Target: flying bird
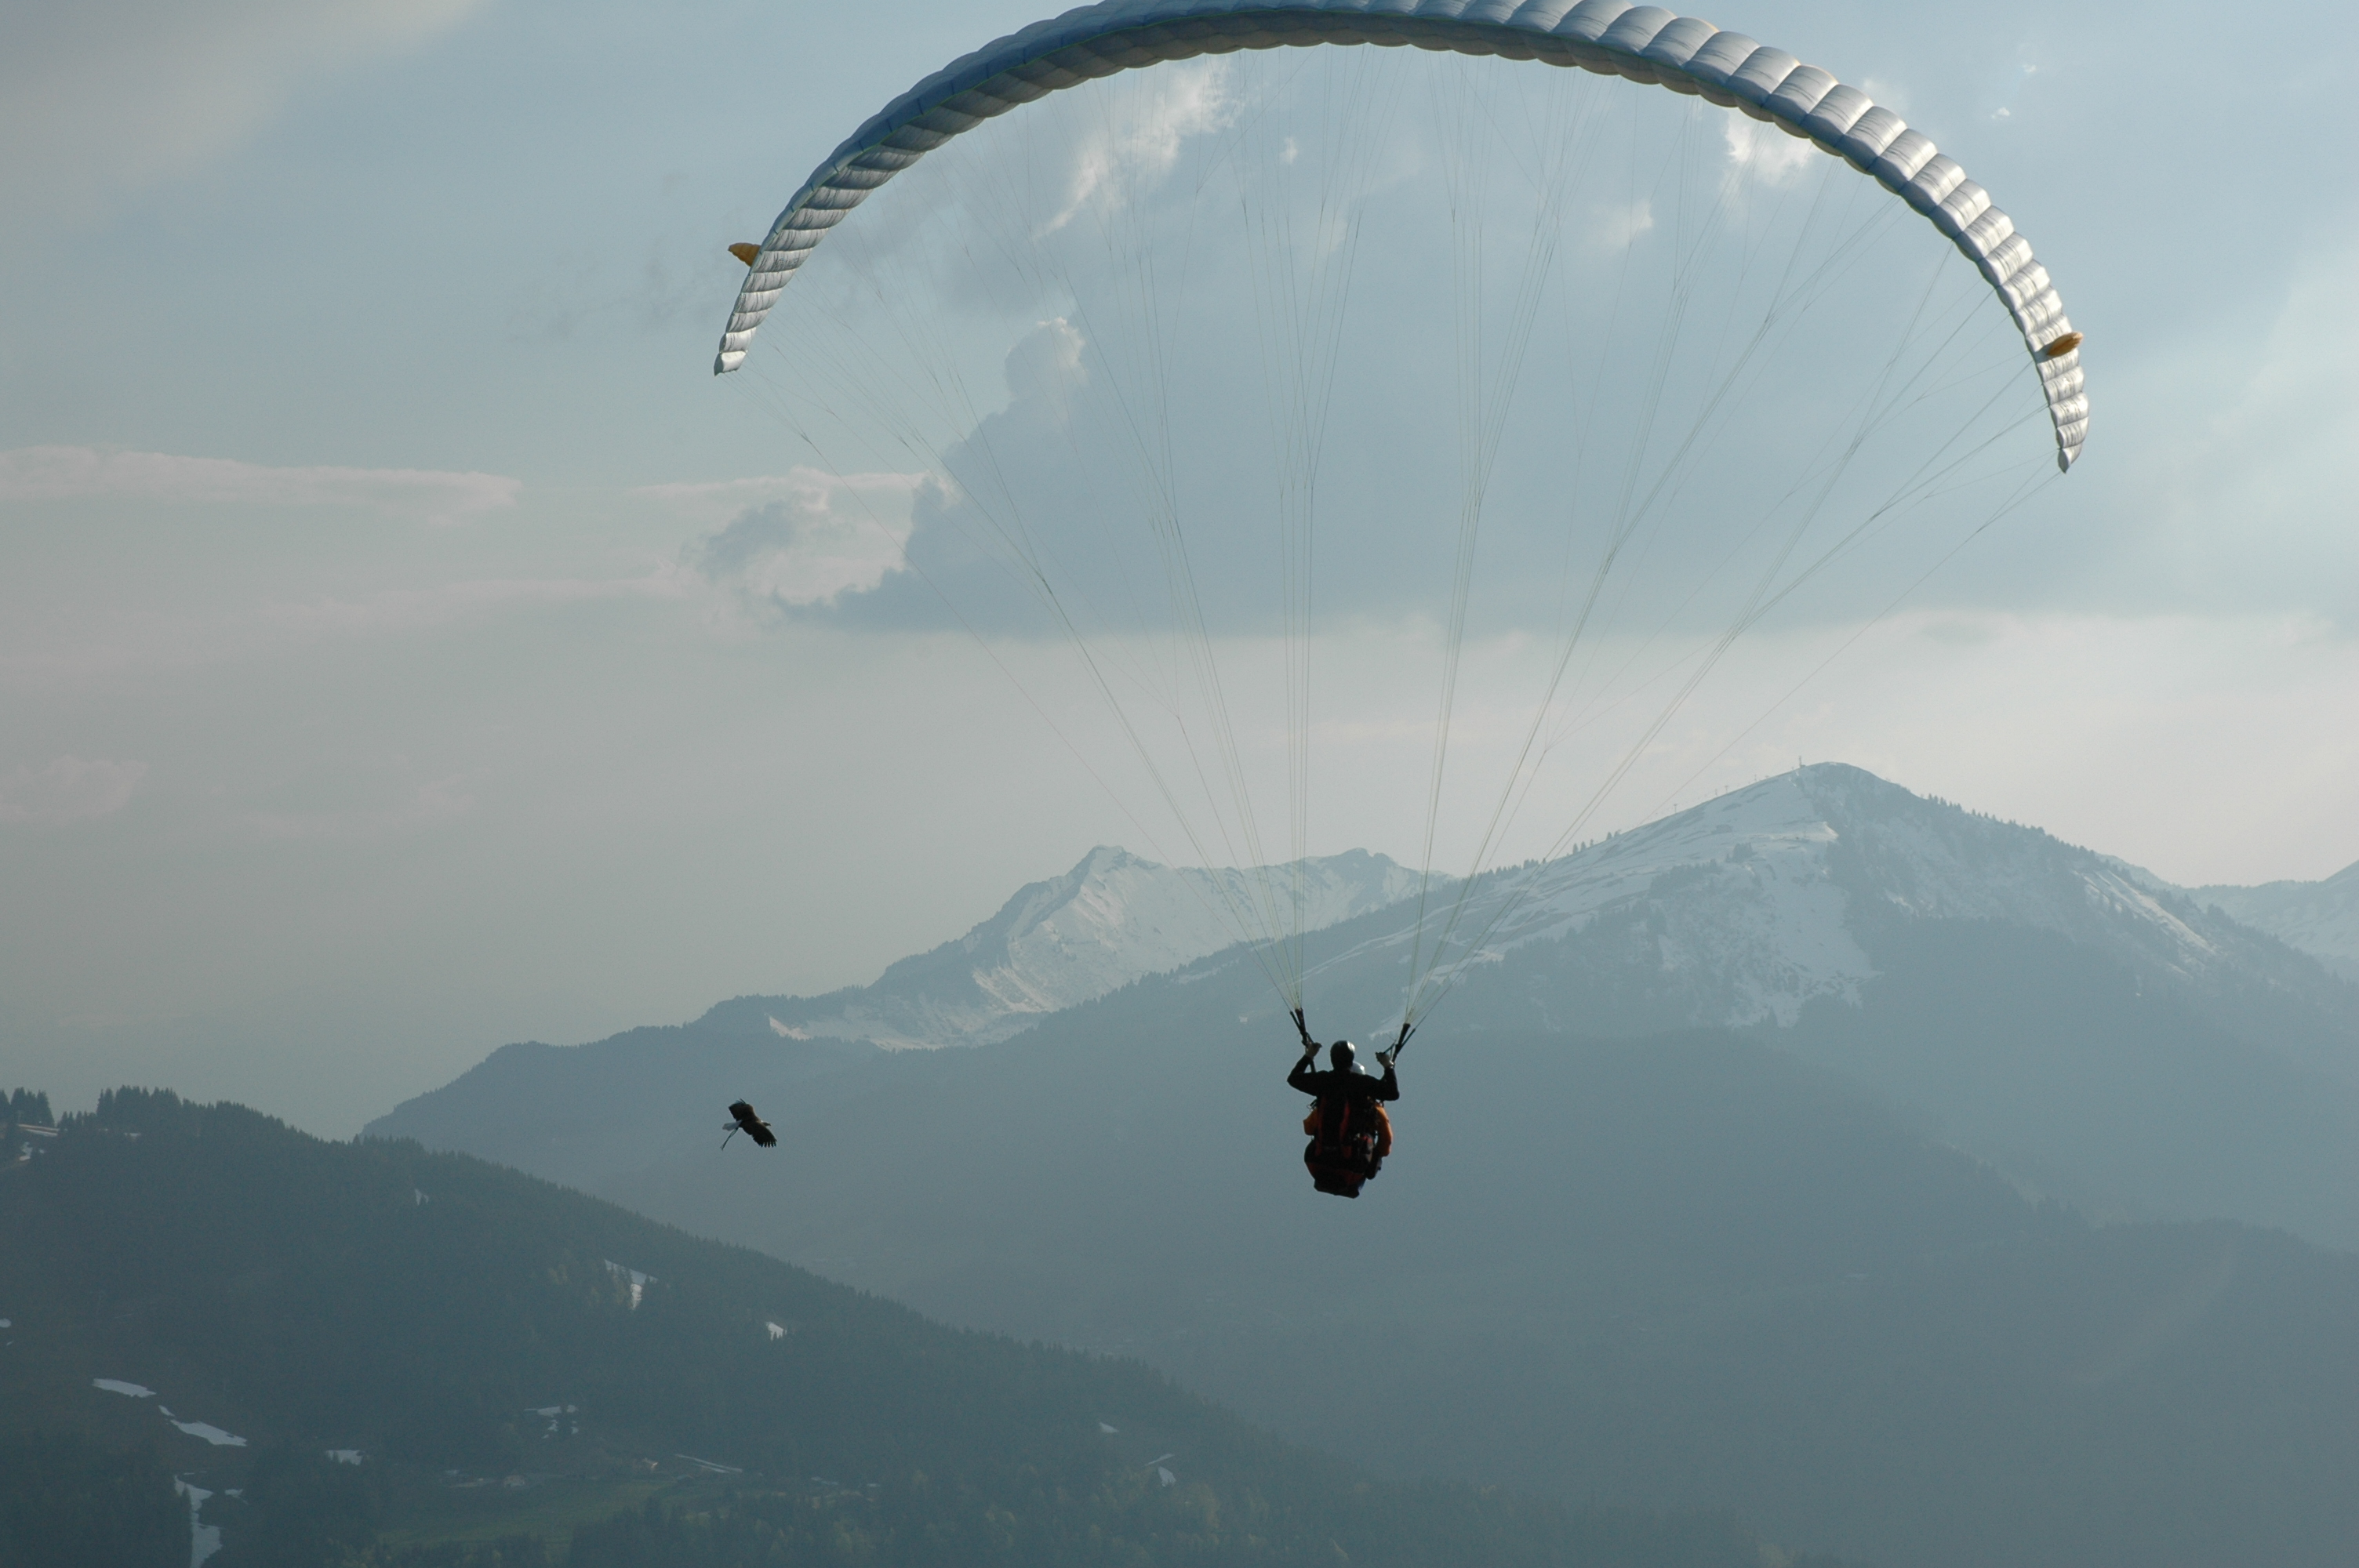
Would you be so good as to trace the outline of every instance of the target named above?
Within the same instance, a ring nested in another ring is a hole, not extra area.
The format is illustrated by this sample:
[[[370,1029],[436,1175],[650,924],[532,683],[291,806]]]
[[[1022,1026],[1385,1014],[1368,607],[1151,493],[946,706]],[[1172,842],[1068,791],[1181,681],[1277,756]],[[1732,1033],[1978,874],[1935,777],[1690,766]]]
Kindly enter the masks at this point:
[[[774,1147],[777,1141],[768,1123],[758,1117],[750,1103],[742,1100],[730,1104],[728,1110],[734,1119],[727,1127],[723,1145],[724,1149],[730,1137],[742,1130],[760,1147]]]

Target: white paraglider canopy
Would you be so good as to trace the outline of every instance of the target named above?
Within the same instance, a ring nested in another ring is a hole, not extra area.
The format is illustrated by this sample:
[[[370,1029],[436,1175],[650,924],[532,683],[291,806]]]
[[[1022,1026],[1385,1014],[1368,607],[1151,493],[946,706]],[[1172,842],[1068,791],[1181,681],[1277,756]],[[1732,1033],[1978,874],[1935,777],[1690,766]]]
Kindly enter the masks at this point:
[[[2027,240],[1963,169],[1894,113],[1818,67],[1702,20],[1616,0],[1507,5],[1450,0],[1270,0],[1243,7],[1229,0],[1106,0],[1028,27],[967,55],[894,101],[836,149],[795,194],[756,252],[716,358],[715,373],[733,372],[777,296],[823,236],[872,192],[927,153],[982,123],[1056,91],[1123,70],[1234,50],[1353,44],[1401,45],[1571,66],[1696,94],[1777,124],[1865,171],[1926,217],[1974,263],[2006,305],[2038,367],[2055,430],[2060,468],[2069,469],[2085,439],[2088,408],[2076,353],[2081,341]]]

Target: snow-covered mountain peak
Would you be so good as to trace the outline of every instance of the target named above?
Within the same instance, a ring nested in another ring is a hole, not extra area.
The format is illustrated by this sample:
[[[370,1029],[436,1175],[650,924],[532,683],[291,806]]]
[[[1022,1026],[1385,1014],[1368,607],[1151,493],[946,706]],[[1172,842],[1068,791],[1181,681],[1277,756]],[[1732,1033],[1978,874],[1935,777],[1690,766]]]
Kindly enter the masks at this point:
[[[2205,914],[2185,892],[2130,862],[2059,840],[2043,830],[1973,813],[1945,802],[1921,797],[1854,767],[1825,763],[1801,772],[1808,790],[1838,833],[1829,867],[1855,897],[1876,898],[1909,914],[1926,918],[1995,920],[2050,931],[2111,952],[2137,968],[2196,981],[2246,962],[2249,938]]]
[[[1852,995],[1875,968],[1845,926],[1845,896],[1827,873],[1827,854],[1841,834],[1809,788],[1807,772],[1778,776],[1582,848],[1558,860],[1495,871],[1429,907],[1421,938],[1430,944],[1444,934],[1472,970],[1494,965],[1513,950],[1581,933],[1598,918],[1646,910],[1654,925],[1657,957],[1666,969],[1728,976],[1732,989],[1723,1015],[1698,1022],[1755,1022],[1767,1016],[1790,1023],[1804,1001],[1821,994]],[[1336,965],[1419,940],[1418,930],[1403,927],[1336,958]]]
[[[1009,1036],[1041,1015],[1093,1000],[1146,975],[1173,970],[1243,940],[1274,932],[1315,930],[1385,907],[1415,892],[1417,876],[1383,856],[1356,851],[1272,867],[1210,871],[1163,866],[1117,848],[1101,846],[1060,877],[1025,886],[991,917],[951,943],[895,963],[870,987],[778,1005],[772,1014],[781,1032],[870,1039],[896,1047],[983,1044]]]
[[[1472,974],[1536,943],[1575,935],[1601,919],[1644,923],[1660,973],[1698,998],[1695,1023],[1792,1022],[1808,1000],[1830,994],[1854,1000],[1876,969],[1862,941],[1862,923],[1878,915],[2001,921],[2054,932],[2098,946],[2137,967],[2196,980],[2245,962],[2237,934],[2170,884],[2131,864],[2060,841],[2043,831],[1977,815],[1843,764],[1825,763],[1773,777],[1551,860],[1491,872],[1423,925],[1374,938],[1337,962],[1449,933],[1451,946]]]

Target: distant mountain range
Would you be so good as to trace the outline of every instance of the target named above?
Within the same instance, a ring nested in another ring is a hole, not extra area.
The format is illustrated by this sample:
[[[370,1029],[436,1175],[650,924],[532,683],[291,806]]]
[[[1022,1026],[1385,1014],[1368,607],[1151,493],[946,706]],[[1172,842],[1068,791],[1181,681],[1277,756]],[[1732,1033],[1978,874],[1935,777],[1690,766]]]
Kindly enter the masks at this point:
[[[900,1051],[809,1026],[915,996],[914,970],[847,999],[739,998],[689,1023],[571,1048],[515,1045],[371,1128],[513,1162],[970,1325],[1142,1357],[1264,1422],[1379,1464],[1657,1507],[1735,1507],[1788,1541],[1923,1564],[2328,1562],[2358,1532],[2334,1440],[2236,1358],[2277,1334],[2255,1311],[2350,1323],[2336,1262],[2224,1218],[2359,1247],[2359,991],[2310,954],[2123,861],[1831,764],[1804,769],[1469,889],[1450,959],[1459,984],[1409,1050],[1395,1162],[1356,1206],[1310,1195],[1282,1078],[1293,1032],[1253,954],[1232,946],[1129,980],[979,1050]],[[1320,1035],[1387,1036],[1399,1017],[1410,952],[1437,935],[1368,880],[1370,907],[1306,938],[1307,1003]],[[713,1160],[720,1102],[742,1093],[777,1120],[786,1148],[752,1172]],[[1028,889],[1017,930],[1099,893],[1091,859],[1054,894]],[[1041,959],[992,938],[936,963],[1027,974]],[[1382,1400],[1344,1399],[1368,1346],[1382,1346]],[[1176,953],[1135,941],[1093,972],[1097,982]]]
[[[2323,882],[2180,889],[2130,863],[1899,789],[1857,769],[1827,763],[1768,780],[1549,862],[1493,872],[1479,881],[1456,922],[1462,937],[1480,934],[1475,968],[1532,945],[1562,938],[1643,903],[1666,925],[1660,964],[1690,990],[1682,1024],[1790,1023],[1813,998],[1855,999],[1876,970],[1855,932],[1861,898],[1921,919],[1981,919],[2024,925],[2086,944],[2139,969],[2212,991],[2258,983],[2326,997],[2279,943],[2347,979],[2359,979],[2359,864]],[[1022,887],[997,914],[958,939],[889,966],[876,982],[810,998],[757,998],[781,1035],[864,1041],[894,1047],[990,1044],[1054,1012],[1226,949],[1260,926],[1321,931],[1401,903],[1419,890],[1419,874],[1365,850],[1252,871],[1169,868],[1102,846],[1060,877]],[[1332,962],[1404,946],[1415,935],[1404,923]],[[1448,909],[1456,881],[1436,879],[1429,907]]]
[[[1643,907],[1659,930],[1652,981],[1664,994],[1654,1025],[1793,1024],[1806,1002],[1827,997],[1854,1001],[1878,972],[1861,929],[1884,916],[2001,922],[2069,938],[2194,996],[2240,999],[2256,987],[2343,1014],[2354,999],[2292,956],[2304,955],[2335,979],[2359,979],[2359,864],[2322,882],[2181,889],[2133,864],[1906,791],[1842,764],[1822,764],[1778,776],[1548,862],[1496,871],[1479,879],[1454,924],[1470,976],[1517,951],[1582,935]],[[1053,1013],[1236,946],[1242,933],[1268,925],[1321,932],[1402,904],[1420,889],[1418,872],[1361,850],[1255,871],[1172,868],[1101,846],[1060,877],[1027,885],[964,936],[891,964],[875,982],[812,997],[754,996],[722,1004],[704,1022],[755,1014],[780,1038],[864,1043],[894,1049],[995,1044]],[[1434,938],[1441,914],[1413,929],[1406,911],[1326,962],[1342,968]],[[1347,1026],[1373,1036],[1397,1021],[1397,986],[1379,999],[1356,998]],[[1430,911],[1448,911],[1457,884],[1445,877],[1430,883]],[[2359,1064],[2331,1050],[2325,1065],[2347,1076]]]
[[[1911,793],[1843,764],[1820,764],[1763,782],[1551,861],[1495,871],[1468,892],[1447,969],[1457,984],[1428,1031],[1504,1026],[1610,1038],[1691,1027],[1771,1028],[1783,1046],[1910,1113],[2027,1184],[2108,1215],[2233,1215],[2359,1246],[2359,1206],[2340,1173],[2359,1174],[2359,990],[2313,953],[2233,916],[2228,903],[2310,912],[2296,930],[2313,949],[2332,949],[2332,912],[2359,881],[2184,891],[2114,858]],[[688,1025],[641,1029],[581,1048],[519,1044],[369,1125],[601,1190],[668,1156],[674,1130],[710,1121],[710,1084],[777,1100],[879,1048],[986,1044],[1158,975],[1235,978],[1235,1011],[1290,1034],[1249,951],[1230,942],[1237,903],[1301,888],[1314,1028],[1382,1040],[1397,1026],[1410,951],[1433,946],[1456,889],[1439,883],[1421,927],[1413,921],[1415,873],[1364,852],[1258,873],[1179,871],[1101,848],[1060,879],[1028,885],[965,937],[891,966],[875,983],[813,998],[740,997]]]
[[[2252,887],[2215,885],[2192,889],[2196,900],[2218,906],[2234,919],[2274,935],[2289,946],[2309,954],[2349,979],[2359,980],[2359,862],[2321,881],[2281,881]]]

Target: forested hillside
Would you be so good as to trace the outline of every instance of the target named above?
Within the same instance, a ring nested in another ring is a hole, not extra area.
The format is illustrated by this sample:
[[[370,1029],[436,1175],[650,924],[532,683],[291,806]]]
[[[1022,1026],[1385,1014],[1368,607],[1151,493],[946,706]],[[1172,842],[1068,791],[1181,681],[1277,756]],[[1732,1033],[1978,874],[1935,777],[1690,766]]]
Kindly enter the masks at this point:
[[[246,1110],[126,1089],[0,1176],[0,1304],[11,1341],[0,1364],[0,1443],[39,1462],[0,1479],[0,1562],[185,1563],[187,1533],[159,1530],[173,1473],[207,1493],[201,1517],[223,1541],[212,1568],[374,1563],[1591,1563],[1625,1568],[1758,1568],[1763,1543],[1728,1518],[1575,1511],[1457,1485],[1389,1486],[1249,1427],[1140,1366],[951,1329],[759,1255],[703,1240],[515,1173],[403,1143],[322,1143]]]

